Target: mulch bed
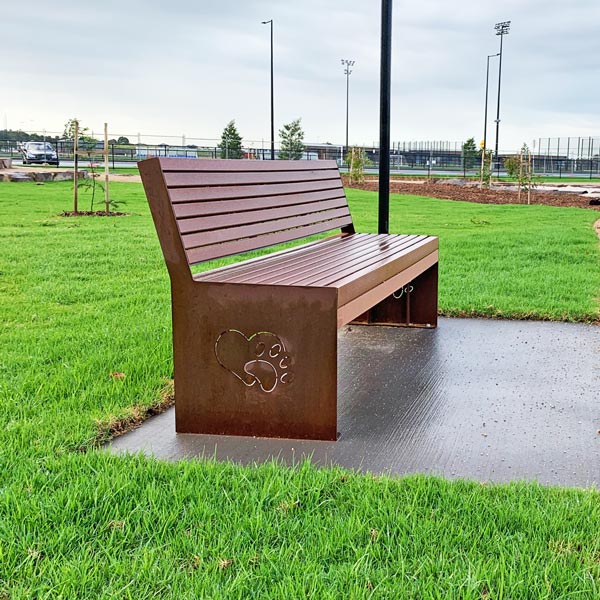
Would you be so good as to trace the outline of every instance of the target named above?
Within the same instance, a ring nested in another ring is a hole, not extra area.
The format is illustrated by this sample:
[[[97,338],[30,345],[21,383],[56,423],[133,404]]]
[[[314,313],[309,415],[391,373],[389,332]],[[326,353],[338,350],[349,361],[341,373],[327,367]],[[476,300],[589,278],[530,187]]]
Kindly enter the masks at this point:
[[[517,191],[500,189],[483,189],[470,185],[459,185],[443,183],[435,179],[421,183],[411,183],[390,179],[390,193],[418,195],[444,199],[465,201],[486,204],[527,204],[527,195],[522,193],[520,203]],[[568,193],[548,191],[543,191],[539,188],[531,192],[531,204],[564,207],[591,208],[600,211],[599,200]],[[369,177],[361,184],[349,184],[347,176],[343,176],[344,186],[371,191],[378,191],[378,179]]]

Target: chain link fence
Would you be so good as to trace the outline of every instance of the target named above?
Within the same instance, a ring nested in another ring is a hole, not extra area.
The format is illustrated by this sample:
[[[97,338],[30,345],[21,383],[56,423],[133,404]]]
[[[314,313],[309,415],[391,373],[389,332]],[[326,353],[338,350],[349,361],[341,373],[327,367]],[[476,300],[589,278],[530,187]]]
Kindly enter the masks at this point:
[[[149,134],[121,134],[109,133],[109,159],[113,166],[134,166],[137,161],[154,156],[189,158],[228,158],[228,148],[221,149],[219,139]],[[451,172],[475,175],[479,171],[479,159],[465,153],[463,149],[464,141],[442,141],[423,141],[393,142],[390,154],[390,166],[392,170],[418,174]],[[539,138],[532,143],[534,174],[539,175],[600,177],[600,137],[567,137],[563,138]],[[28,141],[48,141],[56,148],[60,161],[73,161],[73,142],[62,138],[62,133],[46,131],[12,131],[0,130],[0,157],[21,158],[21,143]],[[346,147],[336,144],[316,144],[306,143],[302,160],[336,160],[341,167],[345,167]],[[243,140],[243,158],[261,160],[271,160],[270,140]],[[90,161],[99,160],[104,148],[103,136],[93,131],[88,131],[80,148]],[[366,158],[366,168],[378,169],[380,159],[378,146],[362,147]],[[499,163],[502,168],[505,158],[519,154],[519,150],[499,152]],[[275,159],[280,150],[278,142],[275,147]]]

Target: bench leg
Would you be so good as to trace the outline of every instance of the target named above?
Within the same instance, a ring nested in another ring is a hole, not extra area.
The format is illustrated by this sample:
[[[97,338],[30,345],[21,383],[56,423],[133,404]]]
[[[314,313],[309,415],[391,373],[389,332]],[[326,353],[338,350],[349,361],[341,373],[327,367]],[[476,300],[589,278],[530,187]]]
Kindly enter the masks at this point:
[[[173,305],[176,432],[333,440],[337,438],[337,296],[334,290],[222,284],[198,282],[179,294],[173,291]]]
[[[436,263],[394,294],[388,297],[352,322],[356,324],[371,324],[433,328],[437,326],[438,297],[438,264]]]

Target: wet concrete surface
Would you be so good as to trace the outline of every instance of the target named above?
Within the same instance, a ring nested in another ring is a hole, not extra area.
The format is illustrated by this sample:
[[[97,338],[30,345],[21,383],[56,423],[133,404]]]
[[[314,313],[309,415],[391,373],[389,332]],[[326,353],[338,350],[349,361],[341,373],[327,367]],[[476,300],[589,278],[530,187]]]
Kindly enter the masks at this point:
[[[174,433],[174,409],[150,419],[137,429],[112,441],[112,452],[143,452],[161,459],[176,460],[208,456],[248,464],[275,458],[292,465],[309,456],[317,465],[338,465],[355,470],[390,474],[425,473],[487,481],[536,480],[543,484],[573,486],[600,485],[600,326],[578,324],[466,319],[441,319],[437,330],[352,326],[339,331],[338,424],[340,436],[337,442],[322,442]]]

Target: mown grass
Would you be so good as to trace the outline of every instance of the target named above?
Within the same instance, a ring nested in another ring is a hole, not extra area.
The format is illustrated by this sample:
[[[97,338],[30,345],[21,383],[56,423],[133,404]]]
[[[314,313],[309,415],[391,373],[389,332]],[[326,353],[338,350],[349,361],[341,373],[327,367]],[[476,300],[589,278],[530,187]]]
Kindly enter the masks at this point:
[[[448,315],[492,316],[496,317],[580,321],[593,321],[599,319],[600,271],[600,248],[592,227],[600,213],[589,209],[556,208],[543,206],[491,205],[430,199],[424,197],[391,195],[390,232],[438,234],[440,241],[440,313]],[[377,193],[347,190],[352,211],[359,230],[377,231]]]
[[[116,457],[98,449],[100,433],[111,423],[161,402],[171,376],[169,289],[165,268],[139,184],[113,184],[111,190],[131,216],[114,218],[64,218],[55,216],[70,204],[70,184],[0,185],[0,531],[0,598],[135,598],[532,598],[597,598],[600,591],[600,496],[596,491],[548,489],[534,484],[491,486],[416,476],[396,480],[315,469],[306,463],[293,470],[270,464],[257,468],[244,468],[208,461],[167,464],[143,457]],[[492,207],[414,198],[393,198],[392,229],[441,234],[443,270],[468,281],[479,260],[487,260],[489,252],[460,255],[454,245],[474,243],[493,231],[502,244],[493,256],[506,254],[512,228],[537,227],[551,243],[562,229],[581,254],[595,256],[595,265],[585,260],[579,267],[593,273],[586,289],[591,291],[598,266],[597,242],[590,235],[591,211],[534,207]],[[360,230],[375,229],[375,194],[350,191],[350,199]],[[570,316],[583,315],[591,299],[584,293],[563,300]],[[442,301],[448,308],[460,294],[442,276]],[[538,263],[572,261],[555,251],[535,258]],[[536,279],[531,270],[521,278]]]

